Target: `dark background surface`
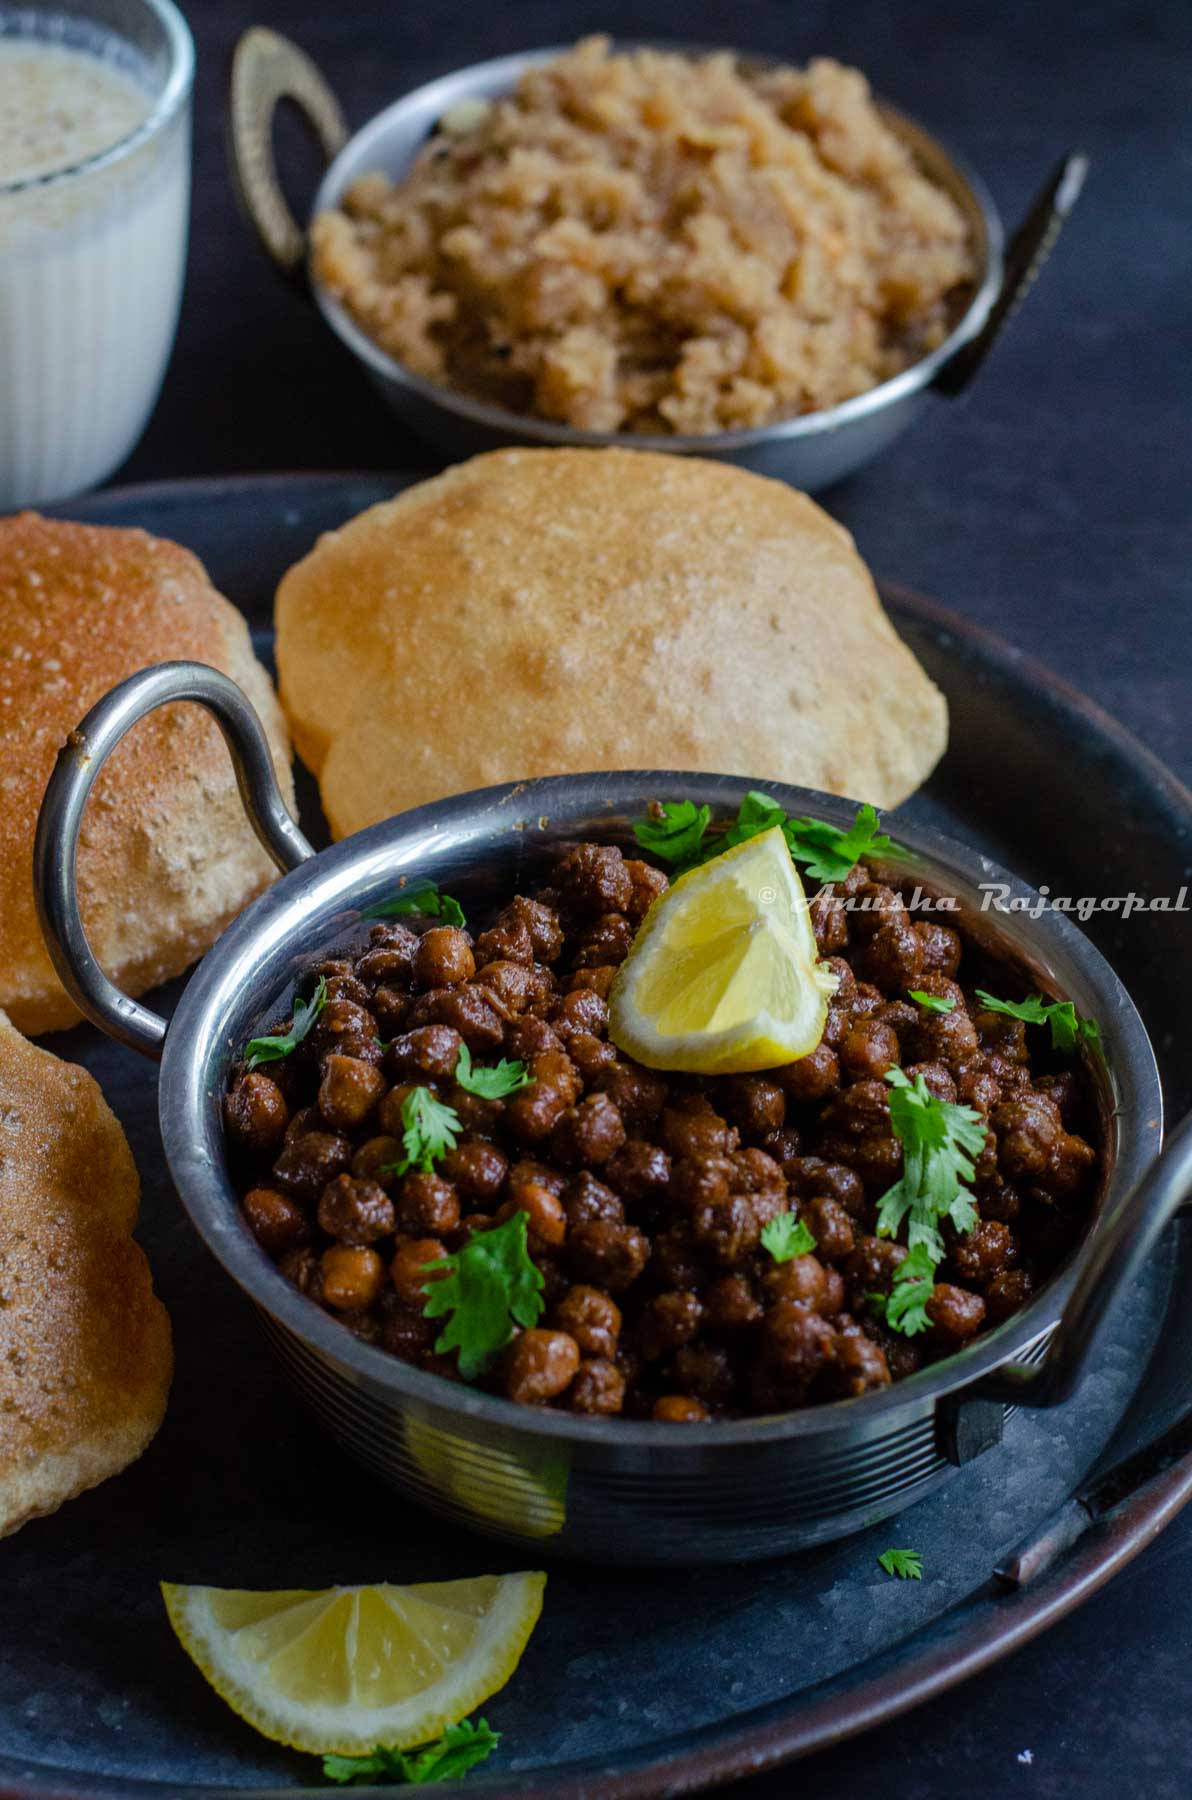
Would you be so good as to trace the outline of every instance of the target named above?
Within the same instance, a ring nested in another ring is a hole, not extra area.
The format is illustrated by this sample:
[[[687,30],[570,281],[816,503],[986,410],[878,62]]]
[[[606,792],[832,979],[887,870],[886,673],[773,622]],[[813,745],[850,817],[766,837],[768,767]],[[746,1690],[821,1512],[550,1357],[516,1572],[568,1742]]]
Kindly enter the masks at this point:
[[[1189,586],[1192,474],[1188,420],[1192,254],[1186,199],[1192,171],[1192,7],[1187,2],[1058,4],[1045,0],[988,4],[739,0],[677,9],[654,0],[560,6],[514,0],[501,7],[414,5],[402,0],[190,0],[198,51],[194,213],[189,283],[177,348],[157,413],[120,481],[274,468],[397,467],[423,461],[307,306],[279,284],[236,215],[223,163],[222,98],[229,52],[240,30],[257,21],[291,34],[326,70],[354,127],[402,90],[460,63],[597,29],[742,45],[792,58],[827,52],[865,68],[877,89],[934,129],[976,165],[1012,226],[1060,153],[1082,147],[1093,159],[1089,188],[1041,282],[966,402],[940,405],[882,461],[822,497],[852,531],[877,574],[933,594],[1048,662],[1123,720],[1186,780],[1192,776]],[[1094,1800],[1105,1795],[1177,1800],[1192,1791],[1192,1508],[1119,1581],[1072,1618],[995,1670],[881,1732],[734,1790],[757,1800],[796,1792],[810,1800],[846,1789],[912,1800],[951,1800],[959,1789],[993,1800]],[[299,133],[283,120],[278,143],[297,198],[310,191],[316,166]]]

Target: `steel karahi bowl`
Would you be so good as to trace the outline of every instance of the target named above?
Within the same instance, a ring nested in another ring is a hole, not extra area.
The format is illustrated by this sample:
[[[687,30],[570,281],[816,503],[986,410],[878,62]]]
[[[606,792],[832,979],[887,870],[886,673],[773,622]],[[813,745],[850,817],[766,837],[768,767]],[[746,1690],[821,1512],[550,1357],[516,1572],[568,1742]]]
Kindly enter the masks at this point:
[[[490,405],[416,375],[380,347],[309,271],[306,232],[293,217],[277,177],[272,145],[273,114],[283,98],[300,107],[330,161],[313,201],[312,216],[336,206],[354,179],[375,169],[399,178],[445,115],[465,102],[497,98],[512,91],[523,72],[560,55],[561,45],[485,61],[435,80],[396,100],[350,138],[340,107],[321,72],[298,47],[266,28],[254,27],[241,38],[234,57],[229,107],[229,133],[233,178],[242,203],[268,254],[286,274],[308,285],[325,320],[362,366],[402,422],[452,460],[505,445],[623,447],[718,458],[816,492],[879,455],[938,394],[955,395],[968,385],[1002,326],[1038,272],[1083,184],[1085,160],[1067,157],[1042,190],[1007,249],[998,210],[979,178],[923,128],[884,102],[878,106],[887,124],[908,145],[920,167],[956,201],[969,225],[978,263],[978,275],[959,305],[949,334],[937,348],[898,375],[839,405],[749,429],[697,435],[590,432]],[[708,46],[652,46],[701,53]],[[742,56],[745,65],[767,60]]]
[[[598,1561],[683,1565],[764,1557],[827,1541],[904,1509],[1000,1438],[1008,1405],[1049,1405],[1069,1395],[1095,1353],[1105,1316],[1176,1208],[1192,1173],[1192,1132],[1181,1129],[1160,1161],[1161,1095],[1154,1055],[1137,1011],[1111,967],[1065,914],[981,909],[983,884],[1003,884],[1005,905],[1034,906],[1035,892],[964,845],[899,819],[894,827],[905,848],[878,864],[889,876],[959,898],[970,934],[1019,965],[1033,986],[1068,997],[1102,1024],[1105,1054],[1088,1062],[1100,1114],[1105,1169],[1091,1229],[1067,1266],[1026,1309],[955,1356],[883,1391],[786,1415],[683,1427],[580,1416],[525,1407],[418,1370],[355,1337],[280,1274],[243,1224],[225,1159],[221,1101],[232,1061],[313,961],[366,934],[368,909],[392,895],[399,876],[431,877],[450,887],[477,919],[539,876],[559,847],[588,837],[630,843],[629,823],[651,798],[690,799],[729,816],[752,783],[739,777],[660,771],[557,776],[460,795],[400,815],[315,854],[284,806],[257,715],[231,680],[198,664],[176,663],[135,674],[95,706],[61,751],[41,810],[35,860],[42,923],[60,975],[84,1012],[110,1035],[161,1061],[159,1107],[165,1154],[181,1200],[206,1245],[255,1306],[290,1376],[329,1431],[381,1477],[415,1500],[464,1525],[522,1544]],[[107,982],[85,943],[75,889],[76,845],[87,794],[105,759],[128,728],[158,705],[182,700],[207,706],[227,737],[253,827],[285,874],[230,926],[195,971],[169,1024]],[[855,812],[849,801],[768,783],[781,805],[846,826]]]

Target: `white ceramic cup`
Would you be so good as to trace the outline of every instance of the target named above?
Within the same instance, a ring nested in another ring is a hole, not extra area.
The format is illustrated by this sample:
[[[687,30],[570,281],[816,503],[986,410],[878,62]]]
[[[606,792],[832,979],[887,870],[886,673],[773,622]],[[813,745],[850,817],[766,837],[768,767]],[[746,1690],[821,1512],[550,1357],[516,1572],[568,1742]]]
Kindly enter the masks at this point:
[[[19,56],[34,52],[51,103],[61,69],[63,166],[23,167],[19,135],[0,136],[0,218],[0,511],[67,497],[100,483],[123,461],[140,437],[158,395],[176,331],[185,265],[190,183],[190,114],[194,59],[191,33],[170,0],[0,0],[0,83],[17,80]],[[133,99],[124,135],[92,153],[71,157],[70,143],[86,142],[71,114],[80,54],[101,64],[98,81],[122,80]],[[52,116],[38,101],[38,119]]]

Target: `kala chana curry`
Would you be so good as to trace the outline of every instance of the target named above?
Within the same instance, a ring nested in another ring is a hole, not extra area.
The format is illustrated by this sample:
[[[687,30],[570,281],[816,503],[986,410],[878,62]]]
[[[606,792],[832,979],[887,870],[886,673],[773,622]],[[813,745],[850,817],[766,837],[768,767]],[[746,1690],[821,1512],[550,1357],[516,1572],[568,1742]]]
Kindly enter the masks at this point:
[[[516,896],[472,935],[457,904],[428,882],[405,887],[359,945],[317,962],[279,1030],[246,1046],[224,1100],[227,1140],[247,1226],[289,1279],[354,1333],[420,1368],[530,1404],[585,1414],[685,1422],[779,1412],[875,1391],[958,1349],[1023,1308],[1083,1233],[1098,1180],[1095,1114],[1078,1054],[1098,1033],[1068,1002],[1002,999],[974,982],[1014,979],[968,943],[957,911],[916,911],[863,860],[889,845],[866,807],[851,832],[788,818],[766,796],[750,795],[725,838],[708,836],[707,808],[657,806],[637,828],[640,858],[608,843],[579,843],[560,857],[546,889]],[[815,1047],[778,1067],[711,1076],[644,1067],[609,1037],[614,985],[650,908],[706,874],[724,845],[776,827],[813,888],[808,913],[831,998]]]

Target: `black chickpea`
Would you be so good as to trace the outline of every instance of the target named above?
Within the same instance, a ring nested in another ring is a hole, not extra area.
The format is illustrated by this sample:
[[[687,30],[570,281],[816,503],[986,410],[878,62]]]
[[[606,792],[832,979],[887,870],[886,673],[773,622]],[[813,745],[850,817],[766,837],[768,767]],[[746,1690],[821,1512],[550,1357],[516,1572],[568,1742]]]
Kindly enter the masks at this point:
[[[468,981],[475,973],[475,961],[470,940],[464,931],[451,926],[429,928],[420,940],[414,959],[414,977],[416,986],[428,989],[453,986]]]
[[[611,1294],[618,1294],[632,1286],[642,1273],[650,1257],[650,1244],[643,1234],[630,1226],[596,1219],[568,1230],[568,1254],[572,1268],[582,1280],[601,1286]]]
[[[482,1139],[462,1140],[439,1164],[440,1175],[454,1184],[461,1197],[467,1202],[492,1203],[502,1192],[509,1167],[508,1158],[493,1144]]]
[[[402,1178],[397,1194],[397,1225],[399,1230],[416,1238],[441,1238],[451,1233],[459,1225],[461,1209],[459,1192],[452,1183],[433,1171],[411,1171]]]
[[[948,1348],[957,1347],[976,1334],[985,1318],[985,1302],[981,1296],[953,1284],[937,1283],[926,1306],[934,1340]]]
[[[385,1078],[378,1068],[358,1058],[337,1053],[332,1053],[325,1058],[318,1098],[319,1109],[324,1119],[338,1130],[349,1131],[363,1123],[387,1089]]]
[[[856,1237],[853,1219],[841,1201],[830,1196],[819,1196],[807,1202],[802,1209],[801,1214],[813,1236],[820,1256],[835,1262],[843,1260],[854,1248]]]
[[[242,1077],[224,1098],[225,1124],[231,1139],[238,1148],[253,1154],[268,1152],[280,1146],[290,1119],[289,1108],[279,1086],[267,1074],[252,1071]]]
[[[421,1313],[425,1309],[427,1287],[438,1277],[437,1272],[428,1270],[428,1265],[444,1260],[448,1254],[446,1246],[441,1240],[428,1237],[400,1239],[390,1268],[390,1281],[400,1300],[410,1309]]]
[[[316,1203],[328,1182],[347,1170],[351,1160],[352,1149],[348,1139],[339,1135],[316,1131],[308,1131],[287,1142],[273,1166],[273,1175],[276,1183],[299,1200]]]
[[[887,1358],[881,1346],[863,1335],[839,1335],[833,1340],[830,1376],[832,1388],[843,1396],[852,1397],[891,1384],[891,1374]]]
[[[579,1349],[574,1339],[566,1332],[536,1329],[524,1330],[505,1354],[503,1373],[504,1389],[509,1398],[528,1405],[543,1404],[563,1393],[577,1373],[580,1365]]]
[[[763,1317],[763,1306],[755,1294],[748,1279],[740,1273],[718,1277],[710,1284],[703,1295],[703,1318],[709,1332],[736,1335],[757,1325]]]
[[[380,1294],[384,1279],[384,1267],[380,1257],[374,1249],[362,1247],[356,1248],[335,1244],[324,1251],[321,1259],[322,1297],[326,1304],[340,1310],[359,1311],[371,1306]]]
[[[375,1182],[342,1173],[326,1186],[320,1199],[317,1216],[320,1229],[343,1245],[358,1247],[369,1245],[393,1234],[396,1227],[395,1209],[386,1191]]]
[[[382,1185],[388,1186],[396,1180],[393,1170],[403,1154],[402,1145],[398,1138],[391,1135],[379,1134],[365,1140],[354,1153],[351,1163],[351,1173],[359,1177],[378,1181]]]
[[[657,1295],[647,1302],[638,1324],[638,1341],[642,1356],[648,1361],[659,1361],[695,1337],[699,1330],[703,1314],[703,1306],[697,1293],[690,1290],[672,1290]]]
[[[873,1019],[863,1019],[849,1030],[840,1049],[840,1062],[846,1074],[854,1080],[881,1079],[890,1067],[897,1066],[899,1059],[899,1043],[894,1029],[887,1023]]]
[[[550,1190],[536,1184],[525,1184],[514,1191],[497,1216],[500,1221],[518,1209],[527,1215],[528,1229],[542,1245],[556,1248],[562,1245],[566,1236],[567,1220],[562,1201]]]
[[[575,1338],[584,1357],[609,1359],[615,1355],[622,1324],[622,1316],[619,1308],[610,1296],[598,1289],[581,1285],[570,1288],[557,1304],[555,1310],[555,1324]]]
[[[775,1079],[792,1101],[801,1104],[814,1104],[830,1096],[840,1086],[841,1072],[837,1054],[827,1042],[821,1042],[808,1056],[801,1058],[776,1073]]]
[[[273,1257],[281,1257],[287,1252],[308,1243],[311,1236],[310,1227],[303,1211],[290,1197],[270,1188],[260,1187],[249,1190],[242,1203],[246,1219],[253,1234],[264,1249]]]
[[[825,1302],[828,1291],[828,1271],[815,1253],[807,1253],[773,1265],[762,1275],[762,1288],[768,1303],[787,1301],[805,1305],[815,1311],[827,1311]]]
[[[594,1357],[581,1362],[569,1390],[568,1403],[572,1411],[586,1414],[607,1416],[619,1413],[623,1409],[626,1387],[626,1375],[611,1361]]]
[[[662,1395],[654,1403],[652,1414],[654,1420],[670,1424],[691,1424],[706,1421],[710,1416],[707,1408],[698,1400],[688,1395]]]
[[[624,863],[631,882],[631,896],[623,910],[634,923],[640,923],[651,905],[668,887],[668,879],[665,873],[640,860],[628,859]]]

